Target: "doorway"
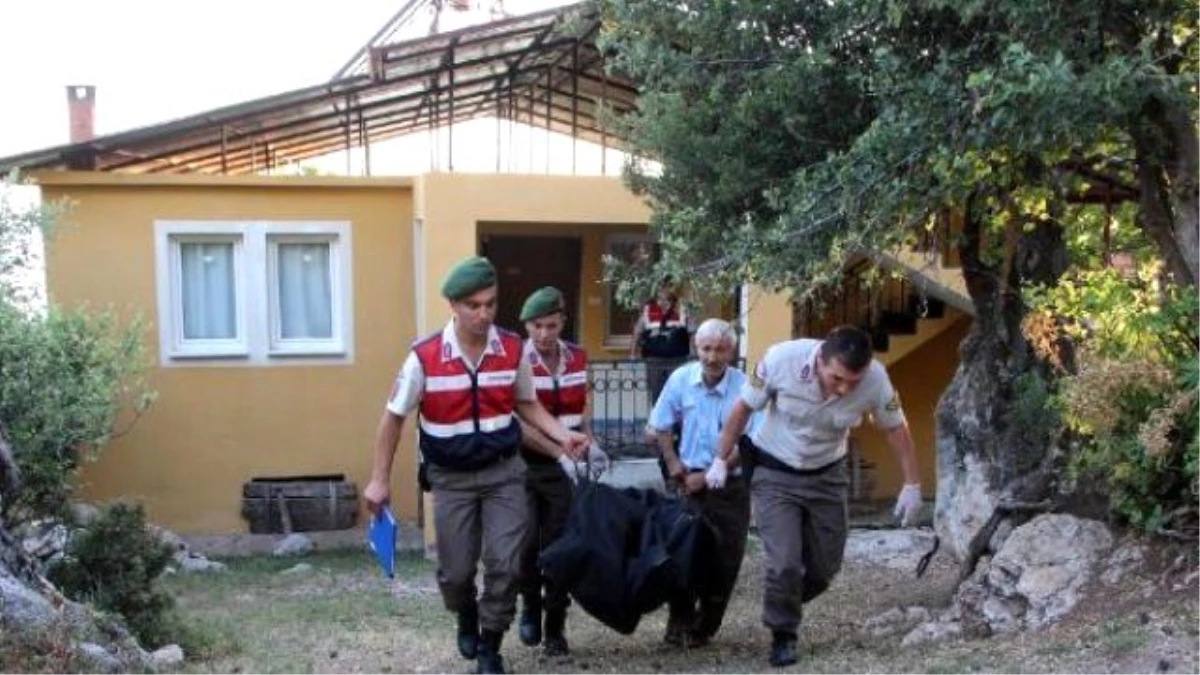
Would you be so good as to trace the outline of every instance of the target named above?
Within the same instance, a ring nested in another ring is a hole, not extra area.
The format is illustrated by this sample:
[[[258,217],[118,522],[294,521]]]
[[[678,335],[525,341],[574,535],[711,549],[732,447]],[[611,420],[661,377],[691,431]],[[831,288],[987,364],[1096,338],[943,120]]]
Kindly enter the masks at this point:
[[[566,340],[578,343],[578,305],[580,294],[580,273],[582,261],[582,245],[579,237],[560,237],[483,235],[481,239],[481,254],[491,260],[497,271],[499,296],[495,325],[525,335],[519,317],[524,300],[534,291],[545,286],[554,286],[563,292],[566,307],[567,317],[562,336]]]

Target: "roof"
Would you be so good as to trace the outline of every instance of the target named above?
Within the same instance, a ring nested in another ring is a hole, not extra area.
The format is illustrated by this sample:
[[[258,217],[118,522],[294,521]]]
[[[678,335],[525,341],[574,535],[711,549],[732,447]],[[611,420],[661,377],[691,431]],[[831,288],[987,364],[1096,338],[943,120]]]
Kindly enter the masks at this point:
[[[622,145],[600,126],[601,108],[619,115],[635,108],[637,89],[629,79],[604,73],[604,58],[594,42],[601,20],[592,1],[407,41],[368,47],[327,83],[203,112],[192,116],[81,142],[0,158],[0,174],[11,170],[66,169],[143,173],[246,174],[358,146],[367,146],[391,138],[482,117],[510,119],[616,147]]]

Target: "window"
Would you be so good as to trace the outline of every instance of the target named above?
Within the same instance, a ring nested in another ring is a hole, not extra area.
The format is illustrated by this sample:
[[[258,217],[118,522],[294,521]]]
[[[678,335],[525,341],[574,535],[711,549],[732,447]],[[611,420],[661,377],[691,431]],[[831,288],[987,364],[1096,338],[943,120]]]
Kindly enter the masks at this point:
[[[234,359],[251,363],[285,362],[288,357],[333,357],[343,361],[349,357],[351,321],[349,223],[294,222],[160,221],[156,223],[160,333],[163,364],[199,359]]]
[[[239,301],[244,284],[241,278],[242,241],[239,235],[182,235],[174,239],[170,254],[172,302],[171,306],[173,323],[178,327],[172,344],[173,352],[179,356],[242,356],[247,352],[245,324]]]
[[[629,265],[638,266],[648,266],[658,258],[658,246],[650,235],[629,234],[610,236],[606,242],[606,254]],[[630,309],[617,302],[615,284],[608,284],[606,303],[606,333],[604,342],[606,346],[628,346],[632,338],[631,332],[638,315],[639,308]]]

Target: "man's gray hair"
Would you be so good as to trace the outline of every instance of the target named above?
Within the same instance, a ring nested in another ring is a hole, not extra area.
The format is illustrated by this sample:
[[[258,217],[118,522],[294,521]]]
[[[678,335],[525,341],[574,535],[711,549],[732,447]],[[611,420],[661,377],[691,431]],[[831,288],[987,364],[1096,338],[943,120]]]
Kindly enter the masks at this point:
[[[698,340],[711,337],[726,341],[731,345],[737,345],[737,333],[733,327],[729,322],[715,318],[710,318],[701,323],[695,334],[695,339]]]

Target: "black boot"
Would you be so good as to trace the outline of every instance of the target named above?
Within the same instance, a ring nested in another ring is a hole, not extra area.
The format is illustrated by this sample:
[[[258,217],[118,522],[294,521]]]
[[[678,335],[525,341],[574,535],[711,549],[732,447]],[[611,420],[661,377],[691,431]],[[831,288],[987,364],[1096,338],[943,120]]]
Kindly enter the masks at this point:
[[[500,649],[504,633],[484,629],[480,634],[477,667],[476,672],[481,674],[494,673],[506,673],[500,653]]]
[[[566,609],[551,609],[546,613],[545,626],[545,639],[544,654],[549,657],[557,657],[569,655],[569,646],[565,637],[565,629]]]
[[[457,612],[457,623],[458,627],[457,640],[457,647],[460,654],[464,659],[472,659],[477,656],[479,639],[478,610],[477,605],[473,603]]]
[[[797,638],[796,634],[784,631],[773,631],[773,637],[769,657],[770,664],[775,667],[782,667],[794,664],[797,660],[796,648],[797,642]]]
[[[526,595],[523,609],[519,618],[518,629],[519,637],[522,643],[528,646],[536,646],[542,642],[542,615],[540,598],[532,599]]]

